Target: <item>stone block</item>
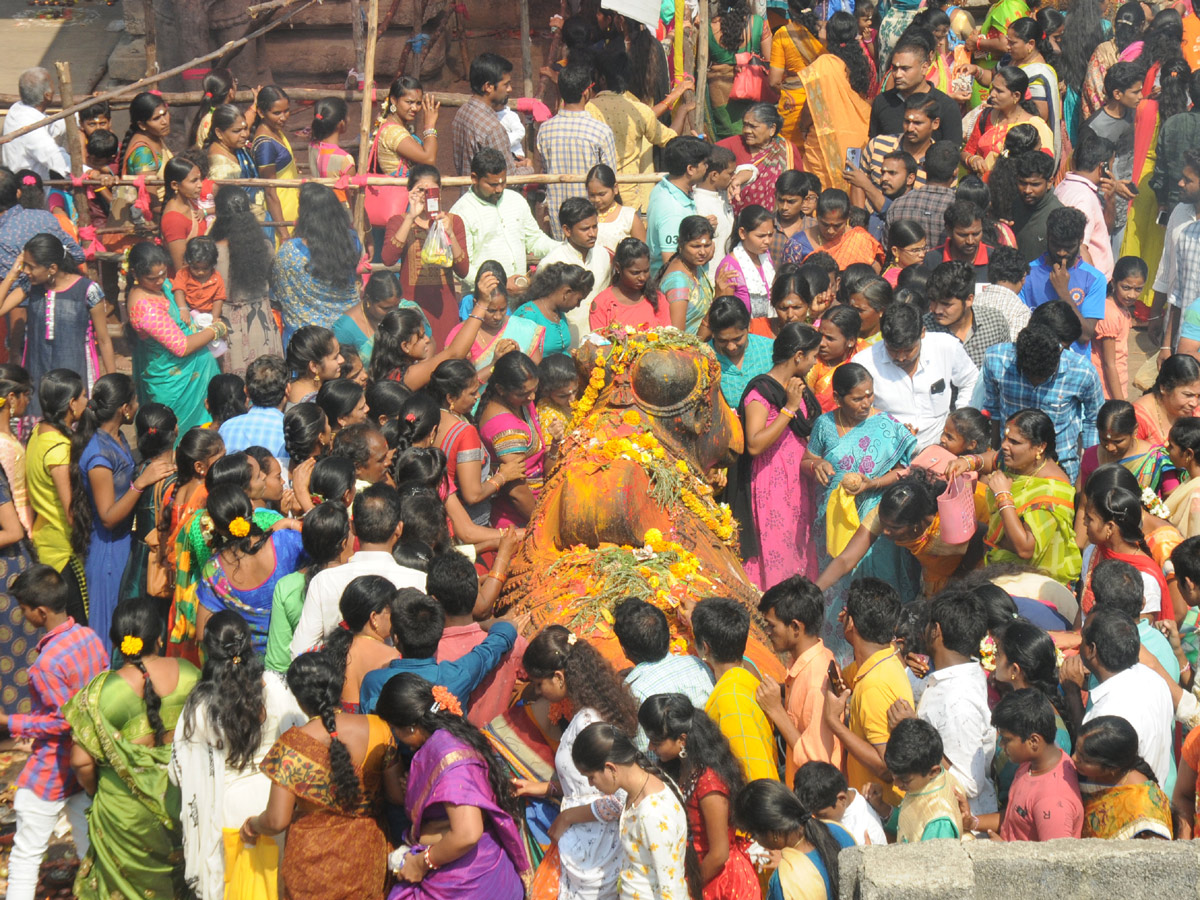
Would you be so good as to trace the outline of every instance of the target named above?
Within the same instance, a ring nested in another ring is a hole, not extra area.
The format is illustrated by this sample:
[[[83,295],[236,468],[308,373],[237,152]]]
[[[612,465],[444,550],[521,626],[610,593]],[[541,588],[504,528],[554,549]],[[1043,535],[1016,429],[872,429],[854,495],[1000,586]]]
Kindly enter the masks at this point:
[[[143,37],[131,38],[126,36],[117,45],[109,56],[108,65],[108,77],[112,80],[120,82],[133,82],[142,79],[146,73],[145,42]]]
[[[839,895],[842,900],[967,900],[975,895],[974,873],[963,843],[947,840],[939,840],[913,844],[848,848],[839,855]],[[993,896],[1018,896],[1001,893]]]
[[[122,0],[122,8],[126,32],[135,36],[143,36],[145,32],[145,0]]]

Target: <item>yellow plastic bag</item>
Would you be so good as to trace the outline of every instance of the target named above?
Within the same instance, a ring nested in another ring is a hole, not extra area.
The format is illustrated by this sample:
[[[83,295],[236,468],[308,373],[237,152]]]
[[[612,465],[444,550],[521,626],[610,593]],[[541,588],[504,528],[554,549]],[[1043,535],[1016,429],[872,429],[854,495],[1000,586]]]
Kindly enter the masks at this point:
[[[223,829],[225,856],[225,900],[278,900],[278,882],[279,848],[274,839],[267,836],[260,836],[254,846],[247,846],[241,841],[239,829]]]
[[[454,262],[452,248],[441,219],[437,219],[432,223],[421,251],[421,262],[426,265],[448,268],[452,266]]]
[[[840,483],[836,489],[832,491],[827,504],[826,517],[827,551],[831,557],[837,557],[846,547],[860,525],[860,520],[854,497],[845,491]]]

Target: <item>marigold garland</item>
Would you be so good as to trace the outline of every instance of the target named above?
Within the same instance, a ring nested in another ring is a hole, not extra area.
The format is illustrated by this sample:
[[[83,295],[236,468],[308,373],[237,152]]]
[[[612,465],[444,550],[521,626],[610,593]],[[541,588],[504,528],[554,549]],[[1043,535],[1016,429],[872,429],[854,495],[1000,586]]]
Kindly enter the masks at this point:
[[[456,716],[462,716],[462,709],[458,700],[452,692],[444,686],[440,685],[435,685],[432,690],[434,701],[432,712],[444,711]]]

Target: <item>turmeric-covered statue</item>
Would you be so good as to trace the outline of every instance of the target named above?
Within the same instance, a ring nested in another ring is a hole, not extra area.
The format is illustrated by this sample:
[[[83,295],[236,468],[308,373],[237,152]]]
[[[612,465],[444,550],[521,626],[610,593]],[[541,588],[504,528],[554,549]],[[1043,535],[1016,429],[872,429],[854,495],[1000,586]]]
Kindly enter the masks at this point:
[[[527,616],[529,634],[550,623],[564,624],[590,641],[615,663],[625,662],[611,627],[615,608],[627,597],[640,597],[665,610],[679,650],[691,639],[685,621],[674,612],[708,596],[731,596],[755,612],[748,654],[761,670],[782,676],[756,611],[759,594],[746,576],[737,555],[736,525],[727,506],[716,503],[708,475],[732,463],[743,448],[741,424],[720,393],[720,368],[712,351],[693,337],[670,329],[635,334],[616,329],[605,333],[609,345],[587,344],[576,353],[584,389],[544,484],[525,539],[512,562],[499,608]]]

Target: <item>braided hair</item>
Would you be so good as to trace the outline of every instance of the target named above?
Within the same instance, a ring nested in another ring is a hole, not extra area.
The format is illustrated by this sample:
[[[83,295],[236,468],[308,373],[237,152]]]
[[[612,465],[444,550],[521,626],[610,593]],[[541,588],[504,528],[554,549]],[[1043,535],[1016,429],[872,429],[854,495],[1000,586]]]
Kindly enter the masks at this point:
[[[466,744],[481,757],[487,768],[488,781],[499,806],[515,820],[520,821],[523,806],[514,795],[510,770],[495,753],[490,743],[477,728],[462,716],[445,709],[434,710],[433,685],[415,673],[402,671],[388,680],[381,690],[376,706],[375,714],[381,717],[393,728],[419,727],[430,735],[439,730],[445,730],[453,737]]]
[[[338,736],[336,715],[340,705],[342,684],[337,675],[338,669],[325,651],[303,653],[293,661],[287,672],[287,684],[305,714],[319,719],[329,735],[330,776],[331,788],[334,800],[343,810],[354,810],[363,796],[357,773],[347,745]]]
[[[631,734],[637,730],[637,705],[625,682],[607,660],[586,641],[579,639],[563,625],[550,625],[537,634],[529,644],[523,656],[523,664],[531,679],[548,679],[561,670],[564,676],[568,700],[576,711],[588,708],[595,709],[604,721]]]
[[[201,679],[189,696],[182,715],[184,740],[190,739],[196,726],[196,715],[202,709],[216,736],[216,749],[225,749],[227,766],[241,772],[252,765],[261,740],[266,711],[262,682],[264,667],[262,659],[253,652],[251,628],[237,611],[225,610],[212,615],[206,626],[202,642],[205,658]]]
[[[131,665],[141,673],[143,680],[143,698],[146,708],[147,719],[152,729],[154,746],[162,746],[165,739],[166,729],[161,716],[161,699],[155,690],[143,660],[145,656],[156,655],[164,625],[155,599],[147,597],[134,597],[120,602],[114,611],[109,635],[112,646],[121,651],[126,664]]]
[[[636,747],[633,741],[625,732],[606,722],[594,722],[580,731],[572,748],[572,760],[581,774],[588,775],[601,771],[607,763],[622,766],[634,765],[659,778],[675,796],[681,807],[686,808],[686,801],[680,788],[662,768]],[[698,857],[690,841],[685,841],[685,872],[691,897],[696,900],[702,895]]]

